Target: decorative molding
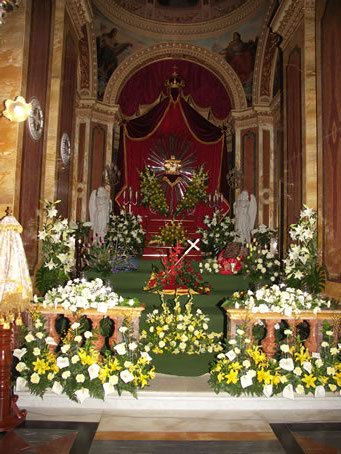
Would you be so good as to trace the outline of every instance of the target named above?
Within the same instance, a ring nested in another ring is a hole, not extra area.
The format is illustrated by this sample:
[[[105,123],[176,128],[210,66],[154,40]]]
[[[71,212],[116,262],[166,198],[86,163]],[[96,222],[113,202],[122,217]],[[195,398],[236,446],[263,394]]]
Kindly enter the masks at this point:
[[[80,74],[79,78],[78,89],[80,97],[87,99],[92,97],[96,97],[97,91],[97,61],[96,38],[92,21],[82,26],[82,37],[79,42],[80,50],[79,64],[80,66],[79,70]],[[87,55],[87,59],[82,53],[82,51]]]
[[[78,39],[82,39],[82,28],[84,24],[92,22],[93,14],[90,0],[66,0],[66,8],[75,28],[77,35]]]
[[[269,31],[269,24],[271,16],[272,16],[277,3],[276,4],[276,0],[271,0],[270,4],[267,10],[263,23],[259,41],[258,42],[256,56],[255,60],[253,80],[252,95],[253,103],[258,103],[259,93],[259,89],[262,73],[264,54],[265,54],[268,37]]]
[[[83,25],[82,30],[82,37],[79,41],[79,70],[79,76],[80,74],[78,87],[81,95],[89,96],[90,94],[90,60],[89,35],[88,37],[87,25]]]
[[[270,101],[272,97],[272,91],[274,76],[276,68],[276,58],[275,60],[276,51],[280,42],[280,37],[277,33],[269,32],[268,37],[265,49],[265,53],[263,59],[262,71],[260,83],[260,99],[264,99],[262,98],[265,97]]]
[[[111,21],[136,33],[137,30],[151,36],[155,36],[166,35],[172,36],[174,40],[181,40],[185,37],[191,37],[194,35],[199,38],[211,35],[216,32],[222,31],[223,32],[243,21],[257,9],[263,2],[263,0],[249,0],[230,14],[215,19],[194,23],[169,23],[147,19],[132,13],[111,0],[93,0],[94,4],[103,15]]]
[[[186,59],[201,65],[215,74],[220,80],[230,96],[233,109],[238,110],[242,110],[247,108],[247,103],[244,90],[239,78],[230,65],[219,55],[201,47],[190,44],[182,43],[161,43],[135,52],[123,61],[114,72],[109,81],[106,88],[103,100],[104,104],[111,105],[116,104],[121,90],[128,79],[141,68],[147,64],[167,58]]]
[[[89,38],[90,57],[91,67],[91,96],[93,97],[97,97],[97,88],[98,82],[97,73],[98,69],[97,64],[97,53],[96,38],[93,21],[91,23],[87,25],[87,27]]]
[[[276,33],[282,37],[281,47],[285,48],[289,40],[302,21],[304,15],[304,11],[305,3],[311,3],[306,0],[283,0],[280,4],[271,22],[271,28],[274,33]]]
[[[257,115],[253,108],[251,107],[242,111],[232,111],[232,118],[231,122],[234,126],[235,130],[240,129],[238,130],[251,128],[258,127],[258,120]]]
[[[96,100],[96,98],[88,98],[82,98],[78,99],[76,111],[77,118],[81,121],[90,120],[105,124],[114,124],[117,119],[118,121],[119,105],[108,105]]]
[[[315,16],[316,8],[316,0],[304,0],[304,7],[305,15],[312,14]]]

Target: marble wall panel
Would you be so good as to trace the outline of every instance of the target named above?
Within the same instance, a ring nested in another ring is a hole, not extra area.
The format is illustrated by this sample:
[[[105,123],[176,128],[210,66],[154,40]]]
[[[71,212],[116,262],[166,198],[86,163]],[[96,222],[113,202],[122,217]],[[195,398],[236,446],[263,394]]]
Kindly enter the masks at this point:
[[[91,122],[91,137],[89,159],[88,191],[88,201],[92,190],[97,189],[103,185],[103,172],[105,168],[106,158],[106,148],[107,126],[96,122]]]
[[[73,34],[72,28],[68,16],[66,15],[64,50],[62,86],[61,91],[61,110],[59,122],[60,126],[59,131],[59,147],[62,139],[62,135],[66,133],[70,139],[71,144],[70,157],[70,162],[66,165],[59,156],[58,163],[57,192],[57,199],[61,201],[59,208],[59,212],[63,217],[68,218],[70,214],[69,206],[70,206],[70,182],[72,171],[71,171],[74,153],[74,129],[75,107],[75,101],[77,81],[77,41]]]
[[[287,128],[286,132],[287,138],[287,151],[285,167],[286,169],[286,224],[288,229],[290,225],[297,222],[302,205],[302,122],[301,99],[302,88],[301,83],[301,50],[296,46],[290,54],[285,68],[286,74],[286,108]]]
[[[39,212],[41,196],[41,185],[42,165],[44,149],[44,133],[39,140],[34,140],[31,136],[27,128],[24,129],[23,143],[21,177],[20,194],[19,220],[24,229],[22,237],[30,269],[33,270],[37,262],[38,256],[38,244],[37,237],[39,226]],[[30,32],[29,54],[27,78],[27,91],[26,97],[29,101],[33,96],[38,99],[45,115],[46,112],[49,68],[50,38],[53,2],[41,2],[38,0],[32,0]]]
[[[19,95],[25,95],[23,83],[24,60],[26,20],[26,9],[23,3],[20,8],[7,16],[5,23],[0,26],[0,101],[1,107],[6,99],[12,99]],[[17,217],[18,211],[16,189],[16,170],[17,164],[20,169],[21,149],[21,140],[23,125],[11,122],[4,117],[0,115],[0,217],[4,216],[7,205],[14,209],[14,213]]]
[[[326,4],[325,12],[322,18],[321,28],[321,51],[322,113],[323,181],[323,260],[327,270],[328,278],[332,281],[341,282],[341,256],[340,252],[341,236],[341,121],[341,86],[339,81],[341,69],[341,54],[340,50],[341,34],[341,3],[337,0],[329,0]]]
[[[244,177],[244,189],[253,194],[258,198],[258,177],[257,142],[257,128],[252,128],[247,130],[243,130],[241,133],[241,167]]]

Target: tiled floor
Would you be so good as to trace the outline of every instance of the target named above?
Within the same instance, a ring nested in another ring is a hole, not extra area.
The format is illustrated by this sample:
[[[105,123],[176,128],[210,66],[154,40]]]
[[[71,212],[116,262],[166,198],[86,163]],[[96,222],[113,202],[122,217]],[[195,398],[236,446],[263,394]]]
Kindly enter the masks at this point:
[[[166,405],[171,404],[172,394],[179,402],[189,394],[199,401],[203,397],[214,400],[215,395],[208,395],[207,377],[179,377],[159,375],[147,393],[152,401],[158,398],[158,393],[167,394],[167,400],[160,399],[160,404],[157,408],[145,406],[146,399],[138,400],[135,408],[124,407],[125,400],[111,402],[112,407],[92,408],[78,405],[69,407],[41,405],[43,401],[38,398],[34,399],[32,407],[26,407],[28,414],[27,422],[12,433],[0,435],[0,453],[13,454],[21,453],[30,454],[36,453],[47,454],[102,454],[119,452],[125,454],[182,453],[186,454],[255,453],[297,453],[332,454],[341,452],[341,412],[338,398],[333,400],[335,409],[331,405],[327,410],[312,406],[318,402],[313,398],[300,407],[300,401],[295,401],[292,409],[280,409],[276,399],[269,399],[270,408],[257,406],[262,401],[255,399],[249,408],[243,408],[242,399],[234,399],[235,404],[224,409],[218,406],[213,410],[208,407],[198,410],[195,406],[185,409]]]
[[[118,452],[130,454],[159,453],[166,454],[183,453],[190,454],[251,453],[332,454],[341,453],[341,422],[332,422],[331,418],[341,419],[341,415],[325,414],[315,415],[316,422],[289,422],[293,414],[282,415],[283,422],[272,423],[267,420],[268,415],[262,413],[246,414],[231,415],[225,413],[199,415],[182,412],[173,415],[157,413],[145,415],[125,412],[115,412],[111,414],[91,415],[97,422],[73,422],[64,420],[77,416],[60,413],[58,421],[56,413],[53,421],[29,420],[13,432],[0,435],[0,451],[9,454],[27,453],[52,454],[102,454]],[[297,413],[294,419],[304,421],[305,415]],[[78,419],[89,419],[89,415],[82,413],[78,415]]]

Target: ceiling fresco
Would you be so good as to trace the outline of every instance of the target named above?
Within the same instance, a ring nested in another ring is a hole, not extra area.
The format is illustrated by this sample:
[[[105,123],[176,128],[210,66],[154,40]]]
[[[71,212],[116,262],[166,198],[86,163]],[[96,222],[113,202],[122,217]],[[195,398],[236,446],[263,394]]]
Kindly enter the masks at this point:
[[[200,0],[110,0],[112,7],[118,6],[135,15],[145,18],[151,19],[162,22],[173,23],[182,23],[197,22],[211,20],[230,14],[246,3],[251,0],[212,0],[203,2]]]
[[[94,28],[96,36],[98,76],[98,98],[102,99],[108,82],[114,71],[123,60],[144,48],[148,48],[158,43],[178,41],[205,48],[219,55],[232,67],[239,77],[244,88],[248,103],[251,103],[254,64],[258,42],[269,2],[265,0],[259,3],[259,7],[252,10],[243,20],[208,34],[194,33],[188,36],[176,36],[165,33],[151,34],[142,29],[134,28],[128,26],[111,15],[109,17],[104,13],[108,10],[99,9],[102,1],[110,2],[114,5],[118,3],[123,5],[144,4],[146,0],[94,0],[93,8],[94,14]],[[210,5],[214,5],[227,8],[238,9],[238,5],[245,4],[249,0],[211,0]],[[170,5],[163,8],[171,10],[176,9],[186,11],[185,7],[175,6],[179,1],[159,0]],[[188,4],[194,4],[194,0],[188,0]],[[154,6],[157,0],[152,0]]]

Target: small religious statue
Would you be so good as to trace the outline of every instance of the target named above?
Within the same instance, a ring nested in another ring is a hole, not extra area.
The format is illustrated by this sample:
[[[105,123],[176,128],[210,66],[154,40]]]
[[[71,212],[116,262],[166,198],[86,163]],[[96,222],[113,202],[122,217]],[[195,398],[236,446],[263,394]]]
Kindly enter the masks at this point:
[[[235,229],[239,234],[241,243],[250,243],[251,239],[251,231],[253,230],[257,213],[257,204],[255,196],[253,194],[249,194],[247,190],[243,190],[240,194],[233,206],[235,215]]]
[[[90,197],[89,204],[89,210],[91,226],[93,233],[95,242],[100,244],[104,242],[104,238],[107,232],[107,228],[109,221],[109,216],[112,209],[112,202],[109,195],[107,191],[104,187],[100,187],[96,190],[93,190]]]

